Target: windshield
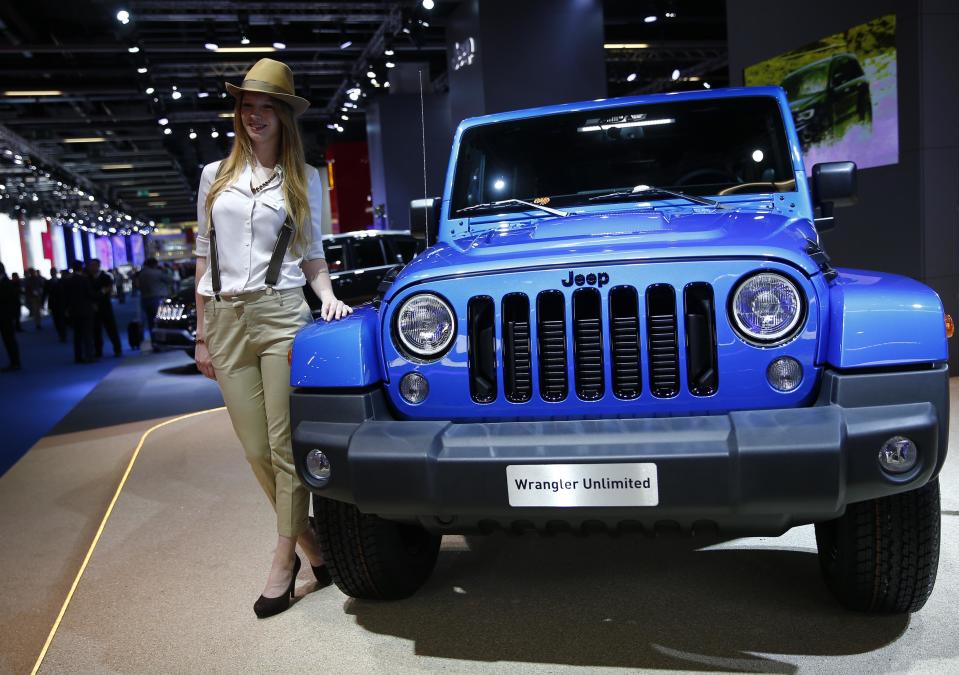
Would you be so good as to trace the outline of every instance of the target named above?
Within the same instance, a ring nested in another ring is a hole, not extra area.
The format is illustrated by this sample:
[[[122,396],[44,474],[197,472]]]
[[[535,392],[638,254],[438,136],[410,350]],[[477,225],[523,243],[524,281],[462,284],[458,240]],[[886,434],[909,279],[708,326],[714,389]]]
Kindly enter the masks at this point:
[[[789,75],[783,80],[782,85],[790,101],[820,93],[826,90],[828,82],[829,66],[829,59],[802,69]]]
[[[795,188],[782,117],[776,101],[773,97],[745,97],[655,104],[559,114],[476,126],[463,133],[454,178],[450,217],[460,217],[458,210],[484,203],[520,199],[554,207],[592,203],[589,197],[645,184],[696,195],[715,195],[745,192],[768,192]],[[528,207],[515,203],[498,211],[525,211]],[[665,194],[653,194],[643,201],[672,198]]]

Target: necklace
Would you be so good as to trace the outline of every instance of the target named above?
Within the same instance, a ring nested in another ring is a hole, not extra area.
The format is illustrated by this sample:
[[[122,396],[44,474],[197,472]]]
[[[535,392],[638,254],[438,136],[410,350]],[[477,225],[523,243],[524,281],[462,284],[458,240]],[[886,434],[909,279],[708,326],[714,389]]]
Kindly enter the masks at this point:
[[[252,186],[252,193],[256,194],[261,191],[269,185],[279,176],[279,172],[275,168],[271,175],[263,182],[258,185]]]

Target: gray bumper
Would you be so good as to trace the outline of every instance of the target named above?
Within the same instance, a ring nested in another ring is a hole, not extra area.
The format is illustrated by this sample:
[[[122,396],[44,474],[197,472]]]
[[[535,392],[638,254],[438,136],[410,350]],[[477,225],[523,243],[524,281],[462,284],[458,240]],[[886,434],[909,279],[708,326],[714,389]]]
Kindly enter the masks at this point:
[[[637,525],[648,529],[714,527],[721,530],[778,533],[794,525],[838,517],[849,503],[918,488],[937,474],[945,458],[948,433],[948,373],[945,366],[922,371],[862,374],[825,373],[818,404],[806,408],[733,412],[725,415],[664,418],[456,423],[445,421],[407,421],[394,419],[378,390],[343,395],[300,391],[293,393],[294,452],[298,474],[316,495],[356,504],[361,511],[395,519],[418,521],[435,530],[449,532],[522,526],[582,528],[593,522],[608,526]],[[658,469],[658,505],[646,507],[511,507],[509,501],[505,468],[510,465],[595,464],[605,463],[654,463]],[[901,477],[881,471],[876,456],[883,442],[894,435],[906,435],[918,445],[920,459],[913,471]],[[311,448],[321,448],[332,461],[332,480],[321,489],[304,470],[304,457]]]

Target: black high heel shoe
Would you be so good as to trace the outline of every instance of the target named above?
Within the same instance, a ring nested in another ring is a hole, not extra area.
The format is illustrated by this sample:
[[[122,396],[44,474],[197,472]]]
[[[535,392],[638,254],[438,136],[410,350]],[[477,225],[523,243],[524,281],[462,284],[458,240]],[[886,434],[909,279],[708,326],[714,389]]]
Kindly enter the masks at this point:
[[[287,591],[279,597],[268,597],[261,595],[254,605],[254,612],[258,618],[266,618],[281,613],[290,607],[290,600],[293,596],[296,579],[301,566],[301,562],[299,556],[295,556],[295,560],[293,570],[293,574]]]
[[[329,586],[332,582],[332,577],[325,563],[318,566],[311,566],[312,570],[317,581],[317,589]]]

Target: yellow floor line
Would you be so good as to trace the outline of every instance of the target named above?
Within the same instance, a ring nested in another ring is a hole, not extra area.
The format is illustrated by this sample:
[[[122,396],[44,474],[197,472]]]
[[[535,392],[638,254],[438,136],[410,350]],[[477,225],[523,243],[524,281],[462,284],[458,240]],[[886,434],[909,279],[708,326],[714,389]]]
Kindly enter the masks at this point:
[[[138,456],[148,436],[154,431],[169,424],[207,413],[225,410],[225,406],[187,414],[156,424],[142,434],[118,486],[101,521],[97,531],[56,619],[49,633],[44,645],[32,670],[30,675],[36,675],[55,636],[67,609],[103,532],[108,520]]]

